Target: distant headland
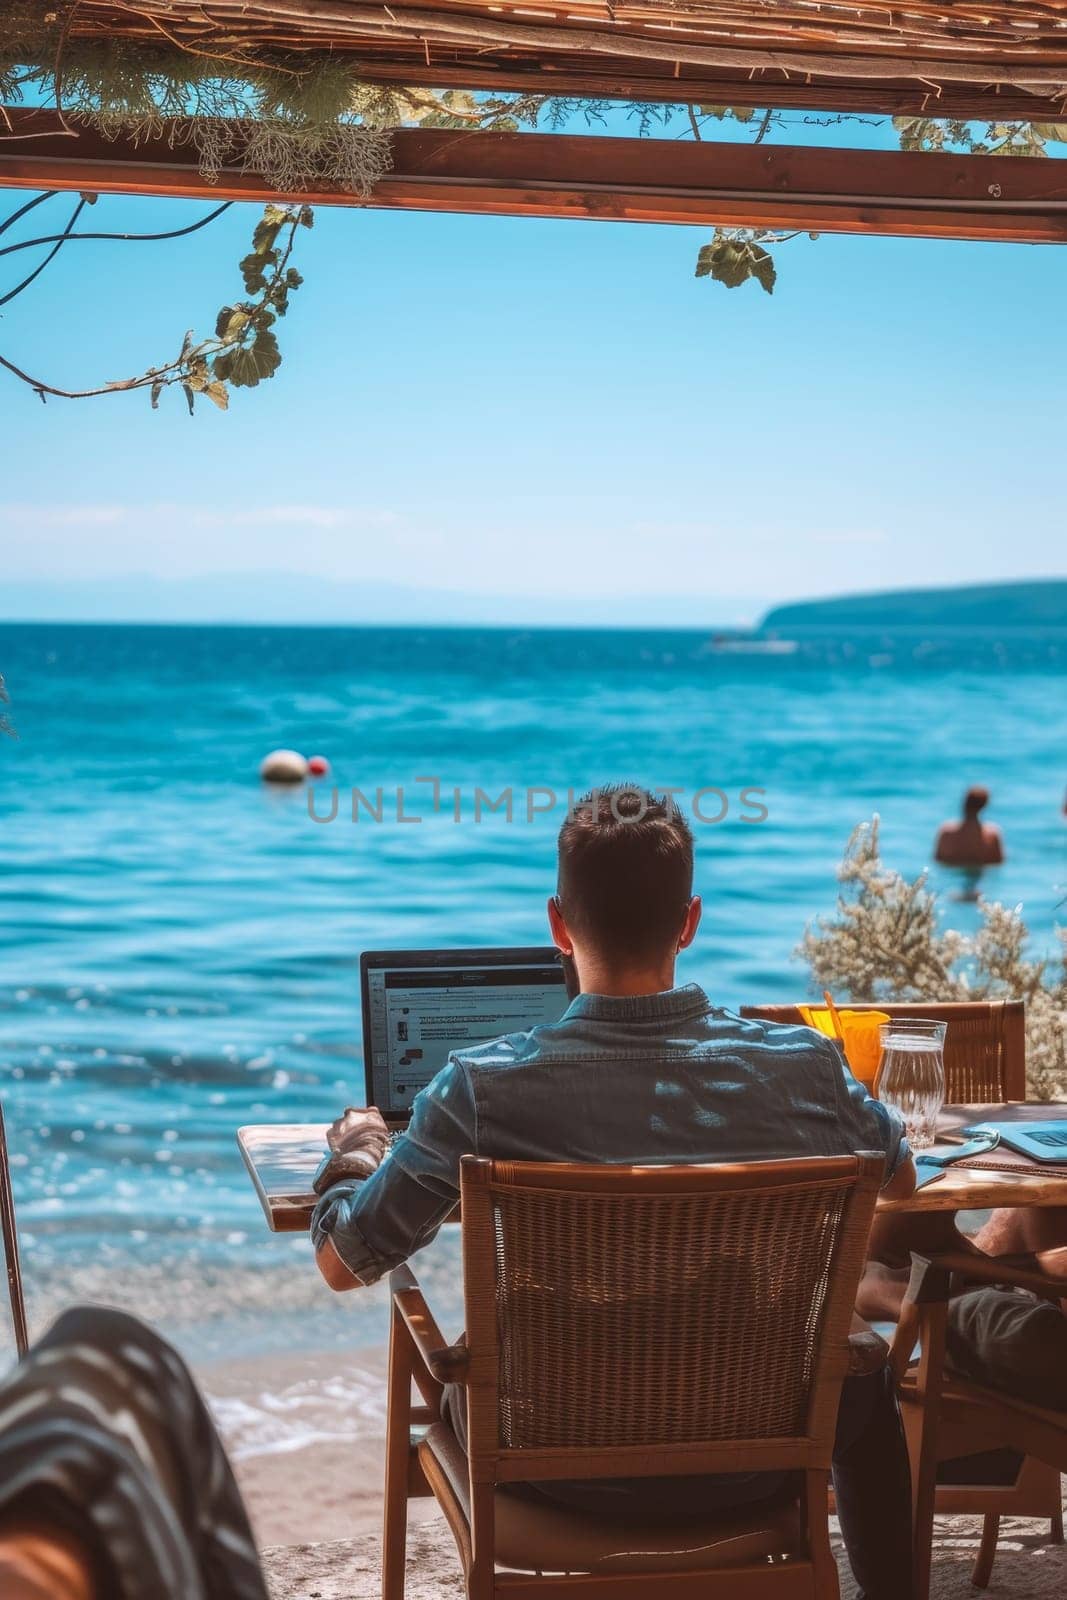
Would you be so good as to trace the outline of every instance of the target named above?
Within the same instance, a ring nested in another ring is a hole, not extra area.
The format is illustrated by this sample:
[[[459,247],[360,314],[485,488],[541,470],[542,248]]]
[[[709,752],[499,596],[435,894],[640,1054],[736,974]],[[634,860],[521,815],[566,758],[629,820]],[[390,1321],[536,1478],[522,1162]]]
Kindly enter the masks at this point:
[[[772,609],[762,619],[759,630],[778,632],[799,627],[850,626],[983,627],[1067,627],[1067,578],[869,593],[787,604]]]

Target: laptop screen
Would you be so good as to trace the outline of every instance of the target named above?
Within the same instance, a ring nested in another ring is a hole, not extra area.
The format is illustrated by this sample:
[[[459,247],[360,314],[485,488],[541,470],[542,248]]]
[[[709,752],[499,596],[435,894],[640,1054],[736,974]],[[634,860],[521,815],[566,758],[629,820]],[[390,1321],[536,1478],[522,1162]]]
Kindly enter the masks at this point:
[[[376,1105],[388,1122],[407,1121],[415,1095],[438,1074],[453,1051],[558,1020],[569,1005],[558,951],[549,946],[526,949],[368,952],[360,958],[367,1104]]]

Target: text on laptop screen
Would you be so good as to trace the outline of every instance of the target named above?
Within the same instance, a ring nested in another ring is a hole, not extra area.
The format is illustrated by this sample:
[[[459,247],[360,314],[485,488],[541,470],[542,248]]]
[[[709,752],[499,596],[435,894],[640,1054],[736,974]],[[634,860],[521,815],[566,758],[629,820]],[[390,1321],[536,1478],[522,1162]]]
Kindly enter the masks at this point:
[[[371,1053],[369,1079],[373,1101],[387,1118],[407,1118],[416,1095],[445,1065],[451,1052],[560,1019],[569,1002],[559,962],[544,964],[425,966],[371,966],[366,974],[365,1002],[370,1009],[365,1037]]]

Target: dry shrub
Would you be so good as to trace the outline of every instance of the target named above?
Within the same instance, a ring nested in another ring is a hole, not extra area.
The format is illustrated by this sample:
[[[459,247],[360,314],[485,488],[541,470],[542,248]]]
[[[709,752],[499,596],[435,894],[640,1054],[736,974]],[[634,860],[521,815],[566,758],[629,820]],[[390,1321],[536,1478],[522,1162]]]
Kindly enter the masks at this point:
[[[856,1001],[909,1000],[932,1002],[1014,998],[1025,1000],[1027,1011],[1027,1073],[1029,1093],[1038,1100],[1067,1096],[1067,930],[1058,930],[1061,951],[1054,961],[1031,959],[1027,954],[1028,931],[1018,909],[980,900],[981,925],[973,937],[939,926],[937,895],[928,887],[925,873],[910,882],[882,862],[879,849],[879,818],[855,828],[838,871],[840,887],[835,916],[816,920],[805,933],[796,953],[807,962],[818,989],[829,988]]]

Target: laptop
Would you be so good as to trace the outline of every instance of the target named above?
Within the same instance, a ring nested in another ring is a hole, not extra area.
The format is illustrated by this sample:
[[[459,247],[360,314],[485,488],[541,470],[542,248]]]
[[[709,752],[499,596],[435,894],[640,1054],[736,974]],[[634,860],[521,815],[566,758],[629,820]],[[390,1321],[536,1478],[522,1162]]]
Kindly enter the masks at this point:
[[[1067,1165],[1067,1120],[1049,1120],[1045,1121],[993,1122],[976,1125],[963,1130],[966,1135],[975,1135],[994,1128],[999,1134],[1001,1143],[1036,1162]]]
[[[377,1107],[391,1130],[406,1128],[415,1096],[445,1065],[451,1052],[560,1019],[569,1002],[559,950],[549,946],[530,948],[372,951],[361,954],[360,968],[366,1103]]]

